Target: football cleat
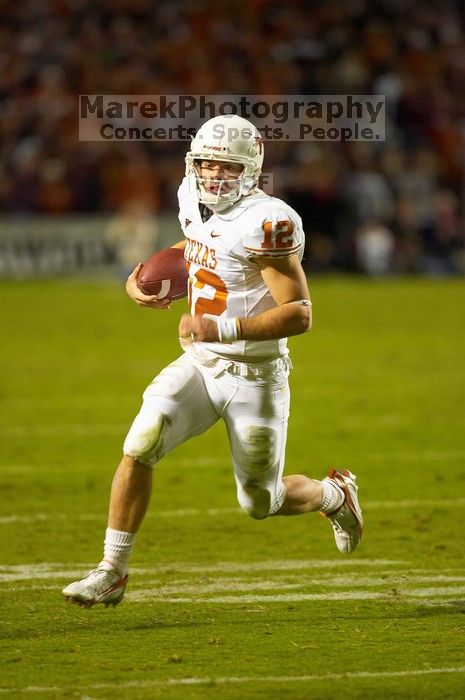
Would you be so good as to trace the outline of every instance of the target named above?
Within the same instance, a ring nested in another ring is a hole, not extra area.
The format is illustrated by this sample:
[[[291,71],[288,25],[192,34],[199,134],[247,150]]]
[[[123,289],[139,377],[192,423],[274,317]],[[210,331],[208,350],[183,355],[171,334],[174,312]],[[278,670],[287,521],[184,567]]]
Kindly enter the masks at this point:
[[[115,606],[121,602],[123,598],[128,578],[127,574],[122,577],[116,570],[104,568],[100,566],[90,572],[84,579],[72,583],[63,589],[62,593],[67,601],[88,608],[100,603],[106,606]]]
[[[356,484],[356,476],[348,470],[338,471],[332,468],[328,473],[324,480],[332,481],[343,491],[345,498],[342,506],[332,513],[321,513],[330,520],[333,528],[336,545],[339,551],[343,553],[349,553],[355,550],[359,543],[362,535],[364,523],[362,513],[357,497],[358,488]]]

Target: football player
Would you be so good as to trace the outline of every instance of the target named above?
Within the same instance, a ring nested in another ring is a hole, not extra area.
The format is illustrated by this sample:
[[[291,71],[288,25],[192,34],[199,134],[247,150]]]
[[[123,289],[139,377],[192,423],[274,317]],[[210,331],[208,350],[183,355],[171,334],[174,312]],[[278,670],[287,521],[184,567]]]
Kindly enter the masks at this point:
[[[123,457],[113,480],[102,562],[85,577],[62,590],[67,600],[86,606],[97,604],[115,605],[122,600],[128,576],[128,562],[134,540],[149,503],[154,465],[177,445],[205,431],[221,418],[225,422],[230,444],[239,505],[250,516],[259,520],[272,515],[291,515],[317,511],[326,515],[332,526],[338,551],[353,552],[361,538],[363,521],[357,495],[356,477],[349,470],[331,470],[322,481],[302,475],[283,476],[289,403],[288,377],[290,366],[286,337],[310,331],[312,315],[310,296],[301,262],[304,246],[301,217],[283,201],[264,193],[256,186],[263,164],[264,146],[258,130],[249,121],[237,116],[221,116],[207,121],[197,133],[186,156],[186,174],[179,189],[179,219],[185,238],[175,246],[183,249],[189,272],[189,297],[191,313],[182,316],[178,327],[183,354],[156,376],[143,395],[143,402],[124,442]],[[127,294],[139,305],[155,309],[168,309],[169,302],[143,293],[138,286],[139,264],[128,278]]]

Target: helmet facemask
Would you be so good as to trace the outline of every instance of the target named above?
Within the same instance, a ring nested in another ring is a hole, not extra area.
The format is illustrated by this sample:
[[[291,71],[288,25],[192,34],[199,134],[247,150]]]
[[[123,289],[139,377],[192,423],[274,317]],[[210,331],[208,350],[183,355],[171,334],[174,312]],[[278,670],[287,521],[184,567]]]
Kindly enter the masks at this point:
[[[243,167],[242,171],[237,177],[231,178],[223,177],[219,178],[211,177],[203,177],[200,173],[200,169],[202,161],[217,161],[234,163],[234,159],[226,160],[215,157],[209,158],[196,156],[192,153],[188,153],[186,157],[186,175],[195,179],[197,197],[199,202],[206,205],[214,211],[222,211],[227,209],[240,199],[248,194],[256,186],[257,182],[250,172],[251,167],[240,163]],[[214,185],[218,188],[216,192],[209,189],[208,185]]]

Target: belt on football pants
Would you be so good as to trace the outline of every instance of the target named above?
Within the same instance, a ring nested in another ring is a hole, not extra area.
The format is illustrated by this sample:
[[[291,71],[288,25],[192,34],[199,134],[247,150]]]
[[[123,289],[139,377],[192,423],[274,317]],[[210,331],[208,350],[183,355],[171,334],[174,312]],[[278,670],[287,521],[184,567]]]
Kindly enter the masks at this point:
[[[244,378],[263,378],[275,376],[277,372],[284,371],[287,373],[292,367],[292,363],[288,357],[279,357],[279,358],[255,365],[248,363],[233,361],[221,360],[226,363],[223,367],[218,367],[218,371],[213,374],[217,377],[226,372],[234,376],[238,376]]]

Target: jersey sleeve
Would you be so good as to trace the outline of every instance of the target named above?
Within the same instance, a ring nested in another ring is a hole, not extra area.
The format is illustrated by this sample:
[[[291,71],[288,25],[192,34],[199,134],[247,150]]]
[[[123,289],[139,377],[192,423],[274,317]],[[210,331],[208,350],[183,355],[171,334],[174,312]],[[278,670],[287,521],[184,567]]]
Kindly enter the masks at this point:
[[[177,191],[179,209],[178,218],[182,228],[184,235],[188,236],[188,226],[194,222],[201,222],[201,218],[199,210],[198,201],[195,192],[195,184],[188,177],[184,177]]]
[[[188,208],[189,202],[189,188],[186,176],[184,177],[178,189],[177,194],[178,201],[179,211],[178,217],[182,227],[184,226],[184,220],[186,212]]]
[[[261,212],[259,216],[254,216],[243,238],[244,254],[246,258],[269,257],[287,257],[297,252],[302,259],[305,238],[300,217],[289,207],[271,207],[266,211]]]

